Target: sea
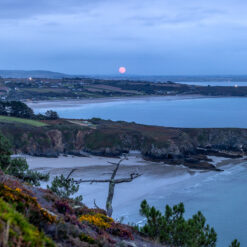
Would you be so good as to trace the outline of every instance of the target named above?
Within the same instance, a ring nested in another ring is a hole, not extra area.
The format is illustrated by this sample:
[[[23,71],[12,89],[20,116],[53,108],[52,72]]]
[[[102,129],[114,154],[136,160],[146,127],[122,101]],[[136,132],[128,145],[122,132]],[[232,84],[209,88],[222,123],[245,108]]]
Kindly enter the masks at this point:
[[[200,128],[222,127],[247,128],[247,98],[242,97],[214,98],[192,98],[186,99],[179,97],[156,97],[136,99],[119,99],[98,103],[89,103],[79,102],[71,103],[67,106],[60,102],[56,102],[47,106],[38,105],[32,104],[36,113],[44,113],[49,109],[57,111],[60,117],[66,118],[81,119],[99,118],[120,121],[134,122],[142,124],[155,125],[171,127]]]
[[[143,124],[164,126],[171,127],[196,128],[230,127],[233,128],[247,128],[247,98],[235,97],[209,98],[189,98],[185,99],[177,97],[167,99],[164,97],[152,97],[154,98],[128,99],[115,100],[97,103],[76,103],[75,105],[61,106],[57,103],[44,107],[34,107],[35,112],[43,113],[50,108],[56,111],[62,118],[89,119],[93,117],[118,121],[125,121]],[[227,247],[233,239],[237,238],[241,242],[241,246],[247,246],[247,236],[246,232],[247,220],[247,161],[244,160],[238,165],[231,164],[224,168],[224,172],[218,173],[212,172],[196,173],[190,179],[186,179],[166,185],[162,183],[154,188],[148,189],[153,186],[150,179],[150,184],[144,183],[147,190],[145,197],[151,205],[155,206],[163,212],[166,204],[173,205],[181,202],[185,203],[186,217],[190,217],[199,210],[206,216],[208,224],[214,227],[218,235],[217,247]],[[137,192],[136,199],[132,202],[127,202],[120,205],[115,204],[114,217],[119,218],[124,217],[124,222],[141,224],[145,223],[138,212],[140,201],[145,198],[140,198]],[[130,193],[132,198],[135,189],[125,193]],[[202,82],[206,85],[212,82]]]

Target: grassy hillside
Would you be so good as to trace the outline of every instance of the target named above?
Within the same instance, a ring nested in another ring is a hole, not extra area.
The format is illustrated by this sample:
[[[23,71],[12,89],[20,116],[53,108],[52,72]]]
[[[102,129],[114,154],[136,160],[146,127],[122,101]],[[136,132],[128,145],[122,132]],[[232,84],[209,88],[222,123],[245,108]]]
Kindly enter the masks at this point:
[[[19,123],[29,125],[36,127],[42,127],[47,126],[47,124],[40,121],[33,120],[21,118],[12,117],[4,116],[0,116],[0,122],[15,123]]]

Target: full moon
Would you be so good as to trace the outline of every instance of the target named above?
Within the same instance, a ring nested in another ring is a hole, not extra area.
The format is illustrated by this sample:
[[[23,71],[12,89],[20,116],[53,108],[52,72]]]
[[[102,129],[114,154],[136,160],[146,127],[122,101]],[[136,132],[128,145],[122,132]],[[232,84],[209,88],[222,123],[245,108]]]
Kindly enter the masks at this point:
[[[119,69],[119,73],[123,74],[126,73],[126,68],[124,67],[120,67]]]

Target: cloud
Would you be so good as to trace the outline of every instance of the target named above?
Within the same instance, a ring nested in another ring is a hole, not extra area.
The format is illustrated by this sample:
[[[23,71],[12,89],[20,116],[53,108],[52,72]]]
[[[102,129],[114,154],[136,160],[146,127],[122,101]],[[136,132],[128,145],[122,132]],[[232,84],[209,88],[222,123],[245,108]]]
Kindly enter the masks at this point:
[[[32,67],[50,69],[63,70],[81,73],[91,72],[95,70],[111,72],[112,67],[116,67],[118,63],[124,62],[132,68],[133,74],[143,70],[160,74],[173,72],[180,68],[181,71],[202,71],[205,67],[205,61],[209,62],[211,70],[224,67],[219,65],[217,56],[222,56],[223,65],[226,59],[229,69],[233,56],[237,62],[237,55],[242,63],[238,68],[242,68],[247,48],[247,35],[245,31],[247,27],[247,17],[245,11],[247,7],[247,2],[243,0],[143,0],[127,0],[123,1],[109,0],[9,0],[0,0],[0,66],[5,67],[16,66],[16,68],[24,66],[28,69]],[[81,67],[83,71],[79,71]]]
[[[63,0],[40,0],[36,1],[30,0],[0,0],[0,19],[12,19],[27,18],[39,15],[55,14],[68,13],[74,13],[84,11],[86,11],[99,2],[101,0],[71,0],[67,1]]]

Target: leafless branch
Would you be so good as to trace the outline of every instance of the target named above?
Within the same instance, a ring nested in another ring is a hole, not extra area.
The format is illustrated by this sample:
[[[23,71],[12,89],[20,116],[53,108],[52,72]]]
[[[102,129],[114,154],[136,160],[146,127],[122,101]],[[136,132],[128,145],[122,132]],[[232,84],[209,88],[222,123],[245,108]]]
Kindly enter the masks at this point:
[[[123,178],[115,179],[117,173],[121,163],[128,158],[125,156],[116,163],[112,162],[107,162],[114,165],[116,165],[115,169],[112,171],[110,179],[95,179],[83,180],[81,179],[75,182],[78,184],[83,183],[109,183],[108,194],[106,202],[106,207],[107,215],[110,216],[112,215],[113,210],[112,206],[112,202],[114,194],[115,186],[117,184],[129,182],[131,182],[135,179],[141,176],[143,174],[138,173],[138,171],[135,172],[130,174],[129,177],[125,178]],[[94,200],[95,207],[98,208],[95,201]]]
[[[96,202],[95,198],[94,200],[94,204],[95,208],[100,209],[97,205]]]
[[[76,181],[77,184],[84,183],[111,183],[115,184],[127,182],[131,182],[135,179],[141,176],[143,174],[136,173],[132,173],[129,178],[112,179],[104,179],[100,180],[94,179],[84,180],[80,180]]]
[[[134,173],[132,174],[131,174],[129,178],[123,178],[114,180],[114,183],[117,184],[122,183],[131,182],[135,179],[143,175],[141,174]]]
[[[114,179],[116,175],[120,165],[125,159],[126,161],[126,155],[124,158],[120,159],[118,163],[114,163],[116,164],[116,168],[114,170],[112,174],[111,179],[112,181]]]
[[[67,181],[73,173],[78,169],[75,168],[71,170],[66,179]]]
[[[90,184],[95,183],[104,183],[111,182],[111,180],[110,179],[100,180],[95,179],[89,180],[81,180],[83,179],[76,181],[77,184],[84,183],[92,183]]]

